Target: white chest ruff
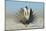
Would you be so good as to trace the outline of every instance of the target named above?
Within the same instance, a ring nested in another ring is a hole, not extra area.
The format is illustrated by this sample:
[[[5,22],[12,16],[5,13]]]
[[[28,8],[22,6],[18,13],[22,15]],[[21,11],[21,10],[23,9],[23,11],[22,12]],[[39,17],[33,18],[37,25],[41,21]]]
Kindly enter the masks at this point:
[[[29,19],[30,13],[30,8],[28,9],[24,8],[24,15],[27,20]]]

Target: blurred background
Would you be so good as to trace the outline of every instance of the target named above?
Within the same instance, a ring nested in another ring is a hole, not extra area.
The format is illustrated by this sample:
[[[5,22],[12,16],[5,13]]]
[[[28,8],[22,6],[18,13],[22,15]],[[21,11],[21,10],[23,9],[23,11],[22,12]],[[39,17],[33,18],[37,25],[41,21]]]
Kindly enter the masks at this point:
[[[10,30],[21,29],[26,29],[39,28],[43,28],[43,23],[44,19],[43,21],[44,17],[44,3],[40,2],[25,2],[21,1],[23,2],[18,1],[6,0],[6,30]],[[29,24],[28,27],[25,27],[23,24],[16,22],[20,20],[16,18],[16,11],[17,13],[20,8],[25,8],[23,7],[28,6],[28,8],[32,8],[33,12],[36,13],[36,16],[39,16],[35,18],[34,22]]]

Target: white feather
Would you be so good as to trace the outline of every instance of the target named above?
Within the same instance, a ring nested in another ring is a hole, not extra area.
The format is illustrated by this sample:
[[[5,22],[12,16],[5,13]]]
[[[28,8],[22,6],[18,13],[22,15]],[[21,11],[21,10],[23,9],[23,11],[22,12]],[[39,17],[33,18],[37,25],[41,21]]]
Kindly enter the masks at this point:
[[[28,9],[24,8],[24,15],[27,20],[29,19],[30,11],[30,9]]]

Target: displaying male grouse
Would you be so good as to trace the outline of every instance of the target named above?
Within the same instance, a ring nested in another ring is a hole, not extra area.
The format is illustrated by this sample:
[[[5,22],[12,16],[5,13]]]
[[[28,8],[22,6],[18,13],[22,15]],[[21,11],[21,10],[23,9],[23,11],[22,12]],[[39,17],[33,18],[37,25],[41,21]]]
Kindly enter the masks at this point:
[[[25,9],[23,9],[25,13],[25,18],[24,17],[25,20],[24,21],[22,20],[19,21],[24,24],[24,25],[32,23],[34,18],[32,9],[31,8],[29,9],[26,5]],[[26,11],[27,12],[25,12],[25,11]]]

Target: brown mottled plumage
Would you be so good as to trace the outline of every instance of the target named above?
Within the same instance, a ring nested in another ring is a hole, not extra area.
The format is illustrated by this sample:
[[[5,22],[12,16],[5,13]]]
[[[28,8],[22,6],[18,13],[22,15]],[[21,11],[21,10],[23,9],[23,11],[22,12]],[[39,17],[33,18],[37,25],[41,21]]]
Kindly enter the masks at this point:
[[[34,16],[33,18],[33,13],[32,9],[29,9],[28,10],[27,5],[24,10],[22,7],[21,10],[19,12],[19,18],[21,18],[20,20],[20,24],[21,23],[25,25],[33,22]],[[25,10],[26,9],[27,12],[25,12]],[[24,11],[25,13],[25,14],[24,16]],[[27,11],[29,10],[30,12]],[[28,19],[28,17],[29,17],[29,18]]]

